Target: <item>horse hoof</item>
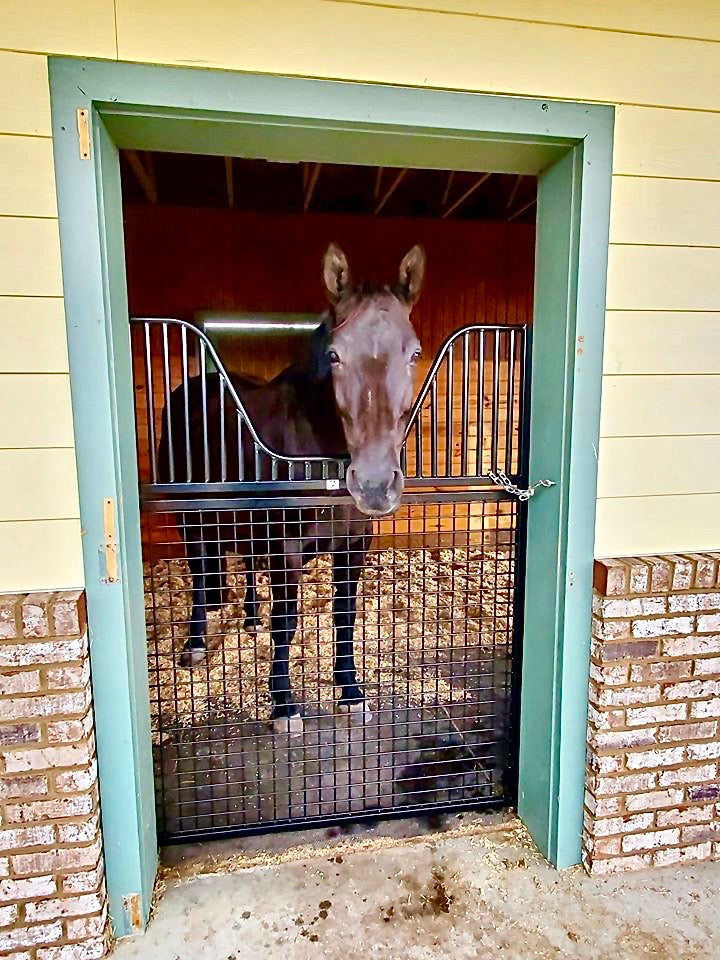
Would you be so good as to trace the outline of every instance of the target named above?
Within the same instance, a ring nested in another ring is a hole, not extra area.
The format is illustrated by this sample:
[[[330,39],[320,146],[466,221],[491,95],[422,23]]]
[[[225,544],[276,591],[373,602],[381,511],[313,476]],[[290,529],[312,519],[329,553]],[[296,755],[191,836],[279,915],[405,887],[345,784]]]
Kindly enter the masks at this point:
[[[372,714],[365,700],[351,703],[339,703],[339,710],[344,713],[348,713],[351,722],[359,722],[366,723],[370,722],[372,718]]]
[[[262,626],[262,620],[259,618],[253,618],[247,617],[243,624],[243,628],[246,632],[250,634],[254,634],[257,632],[258,628]]]
[[[295,736],[302,734],[303,730],[303,720],[301,714],[297,713],[287,717],[280,717],[276,718],[272,721],[273,725],[273,729],[276,734],[281,734]]]
[[[191,669],[207,660],[208,652],[205,647],[186,647],[180,654],[178,660],[178,665],[182,668]]]

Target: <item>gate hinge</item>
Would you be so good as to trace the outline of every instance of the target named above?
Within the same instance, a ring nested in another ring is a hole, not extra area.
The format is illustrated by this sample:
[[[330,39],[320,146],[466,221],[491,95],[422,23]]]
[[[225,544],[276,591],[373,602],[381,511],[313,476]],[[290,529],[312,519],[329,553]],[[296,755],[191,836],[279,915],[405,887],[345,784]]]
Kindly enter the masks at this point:
[[[104,538],[103,547],[105,563],[105,575],[101,581],[106,583],[114,583],[118,581],[117,543],[115,529],[115,512],[114,501],[110,498],[105,498],[103,502],[103,518]]]
[[[547,479],[540,480],[526,488],[521,488],[511,482],[504,472],[500,471],[495,472],[489,471],[488,475],[495,485],[500,487],[508,493],[514,495],[522,502],[527,501],[534,496],[538,488],[543,487],[550,487],[555,485],[555,481]]]
[[[77,120],[78,139],[80,158],[85,161],[90,158],[90,143],[89,110],[86,108],[80,108],[76,110]]]

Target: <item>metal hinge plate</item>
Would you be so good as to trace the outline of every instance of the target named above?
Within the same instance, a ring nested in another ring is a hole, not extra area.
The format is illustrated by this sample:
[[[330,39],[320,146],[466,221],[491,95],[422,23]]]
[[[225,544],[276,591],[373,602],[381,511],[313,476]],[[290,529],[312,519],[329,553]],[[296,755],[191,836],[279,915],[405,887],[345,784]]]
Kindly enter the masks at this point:
[[[90,158],[90,142],[89,111],[87,108],[80,108],[76,110],[77,116],[77,122],[78,138],[80,158],[86,160]]]
[[[114,501],[110,498],[105,498],[103,502],[103,513],[104,541],[103,545],[105,564],[105,576],[101,579],[108,584],[118,582],[117,543],[115,529],[115,514]]]

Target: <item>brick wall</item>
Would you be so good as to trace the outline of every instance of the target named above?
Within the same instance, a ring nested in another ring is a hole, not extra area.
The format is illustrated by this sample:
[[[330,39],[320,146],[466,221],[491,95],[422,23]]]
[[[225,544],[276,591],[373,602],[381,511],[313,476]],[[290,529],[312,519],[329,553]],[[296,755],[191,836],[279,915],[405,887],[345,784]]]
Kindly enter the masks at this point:
[[[588,870],[596,875],[692,860],[720,859],[720,554],[606,560],[595,564],[588,741],[588,760],[583,858]]]
[[[77,592],[15,596],[0,595],[0,957],[15,960],[91,960],[102,956],[106,948],[107,913],[104,884],[84,596]]]

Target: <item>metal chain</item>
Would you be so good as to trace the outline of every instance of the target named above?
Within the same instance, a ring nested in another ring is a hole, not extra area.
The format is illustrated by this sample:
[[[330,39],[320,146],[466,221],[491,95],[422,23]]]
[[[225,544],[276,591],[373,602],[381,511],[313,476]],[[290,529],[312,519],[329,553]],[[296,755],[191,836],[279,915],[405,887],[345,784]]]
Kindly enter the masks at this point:
[[[511,482],[504,472],[500,471],[496,472],[489,471],[488,476],[495,484],[503,489],[508,493],[517,496],[519,501],[524,502],[528,500],[535,495],[536,491],[539,487],[550,487],[555,485],[555,481],[544,479],[537,482],[524,489],[519,487]]]

